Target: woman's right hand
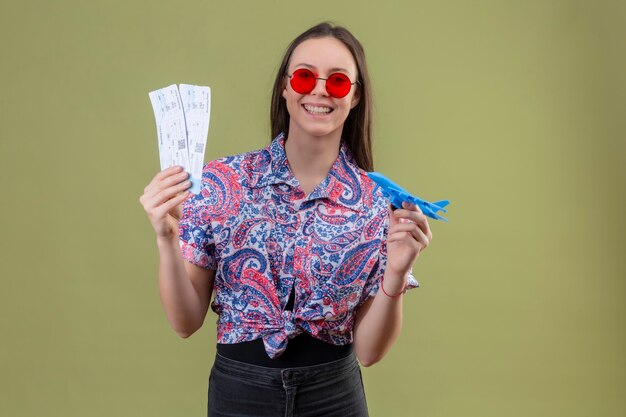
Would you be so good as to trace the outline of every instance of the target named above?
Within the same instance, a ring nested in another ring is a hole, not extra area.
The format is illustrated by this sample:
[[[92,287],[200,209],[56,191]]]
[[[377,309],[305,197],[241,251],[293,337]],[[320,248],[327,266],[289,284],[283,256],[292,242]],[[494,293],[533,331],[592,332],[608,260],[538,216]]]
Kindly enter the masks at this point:
[[[178,223],[182,215],[182,204],[189,195],[190,191],[185,191],[191,186],[191,182],[187,179],[189,175],[179,166],[173,166],[157,173],[150,183],[145,187],[143,195],[139,199],[145,210],[158,238],[170,238],[178,236]]]

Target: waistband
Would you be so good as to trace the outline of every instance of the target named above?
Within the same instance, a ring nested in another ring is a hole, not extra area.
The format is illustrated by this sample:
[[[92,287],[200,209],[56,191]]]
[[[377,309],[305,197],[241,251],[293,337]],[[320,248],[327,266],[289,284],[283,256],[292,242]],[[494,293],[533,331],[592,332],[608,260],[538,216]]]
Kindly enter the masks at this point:
[[[238,361],[222,356],[217,352],[213,366],[217,370],[226,374],[236,377],[254,381],[261,384],[276,386],[281,386],[300,385],[304,383],[315,383],[328,380],[342,375],[349,374],[360,368],[354,351],[350,351],[349,355],[343,358],[333,361],[317,365],[286,368],[277,368],[260,366]]]
[[[276,358],[270,358],[267,354],[262,337],[251,341],[231,344],[222,344],[218,343],[216,347],[217,351],[221,356],[238,361],[260,366],[264,367],[285,368],[308,366],[321,364],[337,360],[347,356],[353,349],[352,344],[342,345],[337,345],[320,340],[312,336],[304,332],[293,338],[290,339],[284,352]]]

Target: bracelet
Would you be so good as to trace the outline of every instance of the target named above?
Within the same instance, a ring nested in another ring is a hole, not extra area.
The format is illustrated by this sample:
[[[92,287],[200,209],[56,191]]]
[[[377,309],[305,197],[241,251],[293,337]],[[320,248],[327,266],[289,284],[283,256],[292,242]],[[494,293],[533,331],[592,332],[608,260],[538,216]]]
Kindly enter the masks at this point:
[[[383,283],[384,281],[384,274],[382,278],[381,277],[381,282],[380,287],[383,293],[387,296],[391,298],[394,298],[406,293],[407,289],[407,285],[405,283],[404,289],[403,287],[402,291],[395,295],[391,295],[387,293],[384,289]]]

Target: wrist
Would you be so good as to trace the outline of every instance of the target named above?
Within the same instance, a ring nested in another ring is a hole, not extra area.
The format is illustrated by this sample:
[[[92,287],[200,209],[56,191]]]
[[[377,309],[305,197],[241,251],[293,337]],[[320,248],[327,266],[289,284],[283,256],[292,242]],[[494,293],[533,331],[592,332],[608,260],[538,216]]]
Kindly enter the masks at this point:
[[[390,279],[385,272],[381,280],[380,288],[385,295],[391,298],[397,297],[406,293],[407,289],[407,276],[408,274],[403,277],[398,276],[394,279]],[[385,280],[386,276],[389,279]]]
[[[161,236],[157,236],[157,246],[160,247],[170,247],[168,246],[178,245],[178,236],[173,234],[169,234],[171,235]]]

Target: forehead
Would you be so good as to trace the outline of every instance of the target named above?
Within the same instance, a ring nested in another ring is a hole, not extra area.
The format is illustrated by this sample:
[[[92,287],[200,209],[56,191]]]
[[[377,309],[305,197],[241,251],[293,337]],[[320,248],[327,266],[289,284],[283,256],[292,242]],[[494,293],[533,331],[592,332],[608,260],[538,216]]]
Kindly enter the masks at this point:
[[[355,61],[350,51],[342,42],[335,38],[331,37],[326,37],[322,38],[316,38],[308,39],[299,44],[293,52],[288,66],[292,67],[304,64],[312,66],[321,71],[336,68],[345,68],[350,74],[356,74],[357,70]]]

